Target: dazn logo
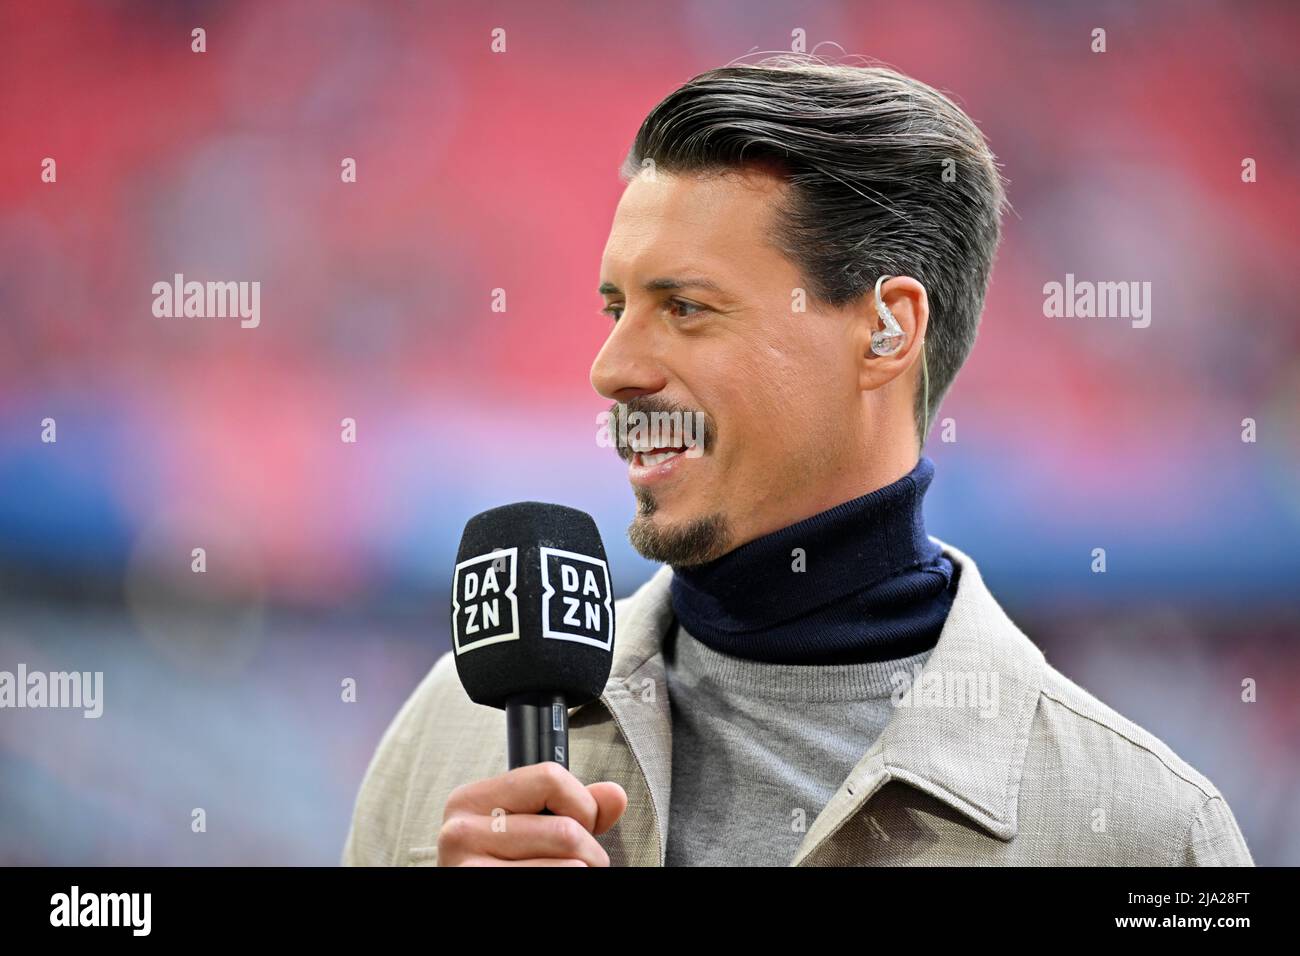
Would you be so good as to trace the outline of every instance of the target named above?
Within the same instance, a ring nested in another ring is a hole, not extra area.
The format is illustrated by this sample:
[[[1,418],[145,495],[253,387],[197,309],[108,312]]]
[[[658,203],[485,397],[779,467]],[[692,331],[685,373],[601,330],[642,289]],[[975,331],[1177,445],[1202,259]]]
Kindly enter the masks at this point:
[[[453,580],[453,639],[457,655],[474,648],[508,640],[519,639],[517,599],[515,595],[518,549],[510,548],[471,558],[456,565]]]
[[[607,563],[603,560],[574,552],[542,547],[540,551],[543,587],[542,613],[543,637],[579,642],[608,650],[612,647],[614,633],[613,604]]]

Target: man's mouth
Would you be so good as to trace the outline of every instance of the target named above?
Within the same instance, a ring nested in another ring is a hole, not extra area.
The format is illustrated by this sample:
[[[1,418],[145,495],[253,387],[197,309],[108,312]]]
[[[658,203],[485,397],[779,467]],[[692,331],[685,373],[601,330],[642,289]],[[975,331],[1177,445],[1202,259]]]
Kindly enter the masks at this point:
[[[633,459],[634,464],[646,467],[651,467],[666,461],[676,455],[684,452],[686,448],[677,447],[673,448],[658,449],[648,452],[634,452]]]
[[[645,485],[665,480],[678,472],[690,458],[699,455],[688,455],[691,446],[633,446],[628,468],[629,479],[633,484]]]

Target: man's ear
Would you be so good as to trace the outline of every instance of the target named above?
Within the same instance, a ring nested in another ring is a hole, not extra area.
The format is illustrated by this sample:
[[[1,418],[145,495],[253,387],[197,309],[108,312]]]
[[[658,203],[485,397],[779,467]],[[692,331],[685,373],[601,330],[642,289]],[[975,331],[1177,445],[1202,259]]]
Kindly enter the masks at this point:
[[[908,372],[921,356],[921,346],[928,327],[928,298],[924,285],[911,277],[895,276],[881,284],[880,294],[885,306],[903,331],[903,344],[891,355],[881,356],[872,351],[871,335],[883,327],[876,308],[874,288],[862,297],[857,316],[858,327],[855,336],[859,359],[859,385],[862,390],[876,390],[897,379],[911,383],[914,379]]]

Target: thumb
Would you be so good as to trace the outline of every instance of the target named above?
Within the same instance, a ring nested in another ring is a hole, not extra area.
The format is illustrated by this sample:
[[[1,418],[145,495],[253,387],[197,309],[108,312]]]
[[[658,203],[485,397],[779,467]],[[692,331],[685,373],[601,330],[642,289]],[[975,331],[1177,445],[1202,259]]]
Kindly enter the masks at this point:
[[[610,781],[604,781],[586,785],[598,804],[598,811],[596,823],[592,833],[597,835],[602,834],[615,824],[626,810],[628,798],[623,788],[617,783]]]

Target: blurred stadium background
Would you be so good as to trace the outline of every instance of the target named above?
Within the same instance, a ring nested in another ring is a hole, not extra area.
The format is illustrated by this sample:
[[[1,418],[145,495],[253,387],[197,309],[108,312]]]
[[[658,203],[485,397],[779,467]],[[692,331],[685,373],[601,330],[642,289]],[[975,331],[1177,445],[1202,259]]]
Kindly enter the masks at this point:
[[[0,670],[103,670],[106,711],[98,721],[67,711],[0,711],[0,862],[11,864],[332,864],[338,860],[361,775],[385,725],[447,643],[447,581],[463,521],[482,509],[521,498],[569,503],[598,517],[621,597],[652,572],[625,542],[633,504],[620,461],[594,441],[600,400],[587,375],[607,327],[595,290],[599,257],[621,187],[615,172],[644,113],[689,76],[752,52],[788,49],[796,27],[822,55],[867,54],[952,93],[984,129],[1008,176],[1013,203],[978,345],[941,414],[958,422],[958,442],[931,441],[930,533],[974,555],[1004,606],[1067,675],[1167,742],[1225,792],[1259,864],[1300,864],[1300,481],[1300,280],[1297,276],[1300,10],[1291,3],[602,3],[50,2],[0,6]],[[262,282],[262,325],[152,317],[152,284],[174,275]],[[1065,277],[1153,282],[1154,321],[1044,318],[1042,285]],[[208,574],[190,574],[190,549],[207,548]],[[1108,574],[1089,573],[1092,548],[1108,549]],[[341,158],[357,158],[359,182],[340,184]],[[1108,30],[1108,53],[1089,52],[1092,28]],[[57,185],[39,182],[45,156],[58,160]],[[189,52],[194,26],[206,28],[208,53]],[[342,418],[357,419],[357,444],[340,442]],[[1258,443],[1239,440],[1244,417],[1258,420]],[[491,289],[507,289],[508,312],[491,312]],[[206,809],[207,834],[190,832],[193,807]],[[340,702],[343,678],[357,679],[358,702]],[[1258,183],[1240,182],[1246,156],[1258,160]],[[1242,679],[1258,681],[1258,702],[1241,703]],[[44,418],[57,420],[57,444],[39,441]],[[506,29],[507,53],[489,52],[495,27]]]

